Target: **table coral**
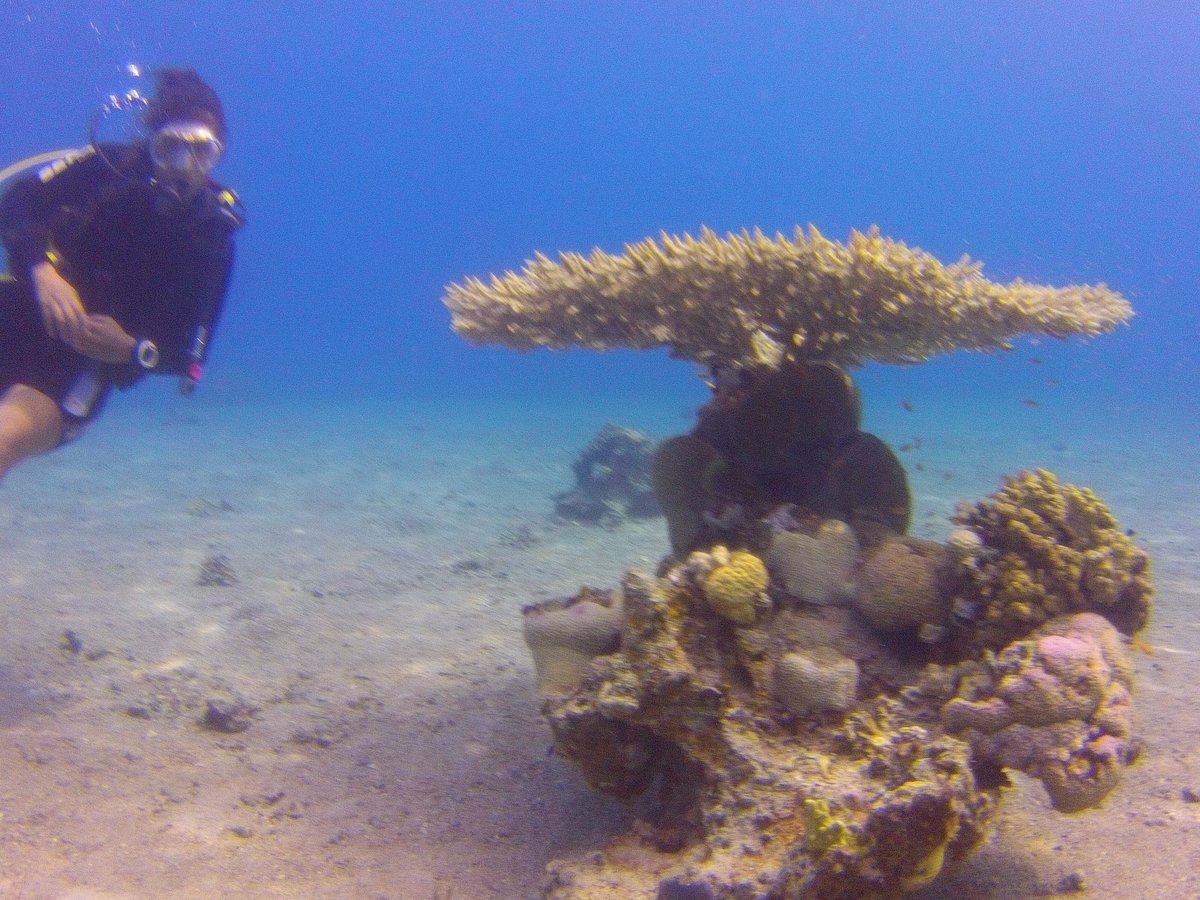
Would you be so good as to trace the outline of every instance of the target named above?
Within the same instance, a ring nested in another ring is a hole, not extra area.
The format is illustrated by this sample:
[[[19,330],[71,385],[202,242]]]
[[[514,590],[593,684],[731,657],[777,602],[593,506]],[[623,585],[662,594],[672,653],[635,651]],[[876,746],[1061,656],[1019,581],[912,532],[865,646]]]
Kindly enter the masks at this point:
[[[1108,507],[1089,489],[1061,483],[1052,473],[1037,469],[1006,478],[1003,487],[988,498],[960,510],[954,521],[978,535],[983,545],[963,570],[959,606],[975,609],[978,621],[972,624],[972,640],[996,649],[1055,617],[1070,612],[1091,611],[1103,615],[1127,635],[1141,630],[1149,620],[1153,587],[1149,557],[1121,529]]]
[[[1024,333],[1095,336],[1127,322],[1133,314],[1126,299],[1103,285],[1054,288],[1017,281],[1002,285],[984,278],[981,265],[966,258],[946,266],[930,254],[881,235],[877,229],[852,233],[847,244],[829,240],[812,227],[772,238],[757,230],[722,236],[703,228],[699,237],[668,235],[630,245],[620,255],[563,253],[557,262],[539,253],[521,269],[485,280],[472,277],[446,287],[444,301],[452,313],[454,329],[473,342],[499,344],[516,349],[582,347],[594,349],[670,347],[672,355],[709,364],[776,367],[786,360],[817,360],[853,366],[871,360],[912,364],[955,349],[986,350],[1009,347],[1010,339]]]

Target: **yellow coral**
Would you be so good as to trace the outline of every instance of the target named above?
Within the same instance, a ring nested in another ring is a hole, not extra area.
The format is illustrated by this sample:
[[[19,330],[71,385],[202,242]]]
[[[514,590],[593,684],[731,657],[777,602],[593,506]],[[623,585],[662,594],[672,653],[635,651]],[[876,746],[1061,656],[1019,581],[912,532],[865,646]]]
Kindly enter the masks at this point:
[[[703,581],[703,594],[710,605],[719,615],[740,625],[749,625],[754,623],[760,598],[768,586],[768,573],[763,561],[756,555],[747,551],[739,550],[728,554],[728,560],[712,569]],[[716,550],[725,548],[714,548],[714,556],[718,556]]]
[[[828,802],[823,799],[810,797],[803,800],[803,811],[806,822],[808,837],[808,847],[813,853],[819,856],[834,848],[842,849],[853,853],[861,849],[861,845],[853,831],[843,822],[835,818]]]
[[[596,248],[589,256],[564,252],[557,263],[539,252],[519,273],[509,271],[486,282],[475,277],[447,286],[444,301],[452,312],[454,329],[476,343],[497,343],[517,349],[577,346],[594,349],[671,347],[672,355],[705,363],[776,367],[786,360],[822,360],[853,366],[870,359],[911,364],[954,349],[985,350],[1008,347],[1011,338],[1022,333],[1092,336],[1109,331],[1133,317],[1128,301],[1104,285],[1055,288],[1015,281],[1004,285],[984,279],[981,265],[966,258],[947,266],[923,250],[883,237],[876,228],[852,233],[846,245],[829,240],[812,227],[771,238],[758,230],[720,236],[705,227],[698,237],[668,235],[626,246],[624,254],[611,255]]]
[[[915,891],[932,883],[941,872],[945,861],[946,851],[946,842],[934,848],[925,858],[918,863],[913,872],[902,881],[902,886],[905,891]]]
[[[1148,623],[1153,589],[1149,558],[1121,529],[1109,509],[1090,489],[1061,484],[1051,472],[1036,469],[1006,479],[1000,491],[960,513],[955,520],[977,533],[989,551],[971,572],[972,587],[984,607],[976,639],[985,646],[1000,647],[1057,616],[1073,612],[1091,611],[1103,615],[1126,634],[1134,634]]]

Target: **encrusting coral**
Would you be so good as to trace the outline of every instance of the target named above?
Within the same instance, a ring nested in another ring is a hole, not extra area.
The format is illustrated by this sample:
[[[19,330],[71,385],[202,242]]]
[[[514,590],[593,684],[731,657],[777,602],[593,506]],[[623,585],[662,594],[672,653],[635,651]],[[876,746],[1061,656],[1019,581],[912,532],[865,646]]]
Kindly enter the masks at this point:
[[[772,238],[757,230],[721,237],[706,227],[698,237],[666,235],[626,246],[624,254],[611,255],[596,248],[589,256],[564,252],[557,263],[539,252],[521,271],[448,285],[444,297],[457,332],[475,343],[495,343],[516,349],[581,347],[593,349],[670,347],[673,356],[707,364],[774,368],[787,358],[855,365],[870,360],[912,364],[955,349],[982,350],[1005,348],[1013,337],[1027,332],[1058,337],[1099,335],[1127,322],[1133,314],[1125,298],[1103,285],[1054,288],[1017,281],[1002,285],[984,278],[981,265],[966,258],[946,266],[927,252],[881,236],[877,229],[852,233],[847,244],[829,240],[812,227]]]
[[[782,530],[772,537],[765,559],[768,567],[775,577],[778,588],[788,596],[814,604],[826,605],[848,600],[854,591],[853,578],[860,561],[860,547],[853,531],[845,522],[837,519],[826,519],[815,522],[795,523],[807,527],[803,530]]]
[[[1109,509],[1090,489],[1060,483],[1054,474],[1038,469],[1007,478],[1000,490],[971,507],[962,507],[954,520],[978,537],[980,545],[966,558],[955,606],[970,623],[971,640],[996,649],[1058,615],[1091,610],[1104,616],[1125,634],[1133,634],[1148,624],[1153,586],[1149,556],[1123,532]]]
[[[1139,746],[1133,734],[1131,689],[1133,671],[1117,630],[1105,619],[1091,612],[1054,618],[1026,640],[1015,642],[993,657],[961,665],[951,678],[957,692],[940,710],[946,730],[969,741],[978,761],[1028,772],[1043,781],[1054,807],[1064,812],[1077,812],[1097,805],[1119,782],[1122,770],[1136,757]]]
[[[829,647],[816,647],[808,650],[798,650],[784,654],[775,664],[774,695],[788,710],[797,715],[830,710],[845,711],[854,704],[859,672],[858,665],[854,660]]]

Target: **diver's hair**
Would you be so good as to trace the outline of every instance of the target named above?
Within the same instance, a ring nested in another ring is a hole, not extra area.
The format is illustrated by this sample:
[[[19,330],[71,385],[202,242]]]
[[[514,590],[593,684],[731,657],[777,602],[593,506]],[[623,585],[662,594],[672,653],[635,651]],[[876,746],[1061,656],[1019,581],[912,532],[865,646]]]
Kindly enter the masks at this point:
[[[208,125],[223,144],[227,142],[227,127],[222,105],[217,93],[191,68],[170,68],[157,70],[155,96],[148,106],[144,115],[147,126],[153,130],[167,123],[185,120],[198,121]]]

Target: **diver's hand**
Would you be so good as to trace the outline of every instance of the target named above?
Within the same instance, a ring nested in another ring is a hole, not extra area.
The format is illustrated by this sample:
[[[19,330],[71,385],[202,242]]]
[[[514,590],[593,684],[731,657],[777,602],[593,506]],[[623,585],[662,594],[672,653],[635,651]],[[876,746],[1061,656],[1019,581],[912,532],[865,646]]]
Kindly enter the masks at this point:
[[[31,273],[35,294],[46,330],[50,336],[72,345],[83,336],[86,322],[86,310],[75,289],[48,260],[39,263],[32,268]]]
[[[68,343],[81,354],[105,363],[120,364],[130,362],[137,343],[137,339],[127,332],[110,316],[99,314],[90,314],[85,316],[85,324],[81,337],[76,341]]]

